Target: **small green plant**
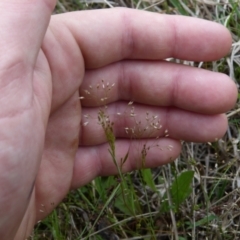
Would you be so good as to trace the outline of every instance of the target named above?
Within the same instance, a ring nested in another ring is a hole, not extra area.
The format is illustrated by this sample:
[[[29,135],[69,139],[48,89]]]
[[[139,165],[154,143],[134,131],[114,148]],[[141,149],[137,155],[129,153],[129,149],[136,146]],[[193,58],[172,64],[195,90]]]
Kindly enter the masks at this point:
[[[86,96],[82,96],[79,98],[84,99],[92,97],[96,101],[101,101],[103,105],[99,110],[97,118],[98,118],[98,123],[102,128],[109,146],[108,150],[112,160],[117,170],[117,176],[113,177],[100,177],[95,180],[95,185],[101,199],[106,203],[102,209],[106,209],[108,204],[113,206],[118,212],[118,216],[132,216],[138,224],[134,224],[135,228],[139,228],[139,223],[141,226],[146,225],[146,232],[150,232],[149,231],[147,226],[151,226],[151,235],[155,237],[154,224],[154,220],[152,217],[147,221],[143,221],[138,219],[143,212],[142,207],[138,200],[138,193],[135,191],[133,181],[131,174],[127,174],[123,173],[123,169],[124,165],[128,159],[129,153],[129,149],[121,159],[117,159],[116,152],[116,138],[114,132],[114,122],[110,119],[115,117],[108,115],[108,106],[103,103],[108,102],[108,96],[114,85],[103,80],[95,86],[89,86],[89,88],[84,90]],[[175,180],[166,189],[166,193],[161,197],[158,191],[150,169],[144,169],[147,155],[151,148],[157,147],[161,150],[164,146],[148,146],[147,140],[140,150],[139,148],[141,163],[140,170],[135,172],[139,177],[141,184],[141,189],[145,192],[146,200],[146,205],[150,213],[152,210],[149,204],[148,191],[156,194],[162,203],[157,211],[163,214],[172,210],[176,213],[179,209],[181,204],[188,198],[191,193],[191,186],[194,174],[194,171],[184,171],[179,176],[175,176]],[[159,134],[154,134],[162,128],[161,122],[158,116],[151,116],[149,112],[146,112],[145,123],[138,121],[138,119],[133,102],[132,101],[127,104],[124,112],[117,113],[118,117],[131,118],[131,126],[124,126],[124,129],[128,137],[133,140],[145,136],[147,131],[150,136],[158,135]],[[89,121],[92,116],[87,116],[88,120],[87,124],[83,124],[87,127],[91,127],[91,123]],[[101,218],[103,211],[101,211],[97,219]],[[166,128],[165,133],[165,137],[168,137],[168,132]],[[168,150],[172,150],[172,146],[167,146]],[[96,94],[91,94],[93,90]],[[93,228],[96,226],[95,221]],[[171,201],[167,198],[170,197]],[[91,232],[88,233],[92,236]],[[96,98],[97,95],[99,99]]]
[[[161,206],[161,210],[162,212],[166,212],[170,210],[171,208],[174,212],[178,212],[181,204],[189,197],[192,191],[192,183],[194,175],[194,171],[185,171],[180,173],[180,175],[176,176],[175,175],[175,179],[170,186],[166,188],[166,192],[163,198],[163,203]]]

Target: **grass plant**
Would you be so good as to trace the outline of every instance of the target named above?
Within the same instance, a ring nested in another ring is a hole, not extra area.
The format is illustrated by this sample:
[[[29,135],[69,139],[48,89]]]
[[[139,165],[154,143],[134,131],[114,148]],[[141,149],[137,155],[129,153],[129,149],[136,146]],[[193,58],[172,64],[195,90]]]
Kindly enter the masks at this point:
[[[103,177],[98,177],[89,184],[69,193],[64,200],[50,216],[37,224],[29,240],[67,240],[90,239],[105,240],[130,239],[134,240],[141,239],[147,240],[158,239],[164,240],[211,239],[226,240],[240,239],[240,169],[239,160],[240,120],[239,95],[238,102],[233,110],[228,113],[229,125],[228,130],[224,137],[213,143],[202,144],[196,143],[183,143],[183,150],[180,156],[173,163],[153,169],[141,169],[128,173],[123,173],[123,168],[128,156],[127,151],[120,161],[116,160],[115,138],[112,120],[106,105],[99,108],[98,121],[104,132],[109,145],[109,153],[118,171],[117,176]],[[199,63],[184,61],[180,63],[225,73],[229,75],[239,86],[240,76],[240,2],[235,0],[105,0],[59,0],[55,10],[56,14],[64,12],[88,9],[108,8],[120,6],[141,9],[161,13],[184,15],[207,19],[223,24],[229,29],[233,37],[232,51],[228,56],[218,61],[210,63]],[[139,137],[147,127],[153,132],[161,127],[160,119],[146,112],[146,123],[140,123],[135,115],[134,102],[126,103],[126,111],[119,113],[119,117],[128,115],[132,120],[135,126],[126,126],[125,130],[133,139]],[[97,101],[107,101],[107,93],[115,86],[103,81],[95,86],[90,86],[82,97],[95,97]],[[143,168],[147,154],[150,148],[160,146],[148,146],[147,142],[139,148]],[[99,99],[97,94],[91,94],[92,88],[105,90],[105,97]],[[91,116],[85,116],[85,123],[86,127],[91,124]]]

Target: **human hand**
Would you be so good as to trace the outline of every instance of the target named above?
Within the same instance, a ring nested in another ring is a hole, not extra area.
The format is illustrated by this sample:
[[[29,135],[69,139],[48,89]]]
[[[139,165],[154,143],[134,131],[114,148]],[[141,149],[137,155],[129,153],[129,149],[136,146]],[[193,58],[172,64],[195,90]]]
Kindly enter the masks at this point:
[[[117,138],[116,145],[116,153],[119,160],[130,149],[129,156],[123,170],[128,171],[135,169],[141,164],[138,149],[145,143],[146,139],[129,140],[129,136],[125,132],[125,127],[134,123],[127,115],[119,118],[117,114],[126,108],[127,102],[135,101],[137,119],[144,120],[147,111],[152,115],[158,115],[163,127],[152,135],[147,131],[143,138],[152,137],[147,140],[148,144],[162,146],[162,150],[158,148],[152,148],[147,155],[146,167],[153,167],[167,163],[177,157],[181,150],[180,139],[188,141],[213,141],[223,135],[227,126],[227,119],[223,113],[230,109],[236,101],[237,92],[234,83],[225,75],[163,61],[169,57],[197,61],[212,61],[224,56],[230,50],[231,38],[227,30],[217,24],[192,18],[169,16],[127,9],[117,9],[75,12],[52,17],[49,25],[50,14],[54,6],[54,1],[44,0],[1,0],[0,5],[0,54],[0,102],[1,106],[0,121],[0,239],[23,239],[30,234],[35,223],[48,215],[70,190],[84,185],[99,175],[109,175],[117,172],[109,153],[104,131],[97,122],[99,103],[91,99],[79,100],[79,90],[82,95],[89,85],[95,85],[103,79],[115,85],[107,96],[108,112],[115,124],[114,131]],[[82,115],[92,115],[91,122],[84,128],[80,123],[86,121]],[[166,138],[164,133],[167,128],[170,137]],[[171,151],[164,147],[171,145]],[[101,91],[96,93],[101,97]]]

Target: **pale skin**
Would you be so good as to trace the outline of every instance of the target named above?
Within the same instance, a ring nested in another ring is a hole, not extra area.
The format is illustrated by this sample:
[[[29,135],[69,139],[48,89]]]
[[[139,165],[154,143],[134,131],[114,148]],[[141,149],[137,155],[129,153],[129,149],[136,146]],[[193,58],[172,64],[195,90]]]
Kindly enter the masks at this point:
[[[95,85],[103,79],[107,82],[115,83],[107,101],[109,105],[108,110],[115,122],[116,146],[118,160],[130,149],[129,156],[123,170],[130,171],[140,166],[139,149],[146,139],[130,140],[123,129],[129,118],[123,120],[114,116],[130,101],[134,101],[139,119],[144,119],[147,111],[159,116],[164,129],[168,129],[169,137],[164,137],[164,130],[159,130],[157,139],[153,136],[147,140],[149,144],[163,146],[163,150],[155,148],[148,152],[145,167],[156,167],[174,160],[179,154],[181,150],[180,140],[203,142],[212,141],[223,136],[227,128],[227,119],[224,113],[233,107],[237,96],[237,90],[232,80],[226,75],[195,68],[169,63],[163,60],[170,57],[196,61],[211,61],[221,58],[229,52],[231,44],[231,36],[225,28],[215,23],[178,16],[169,16],[126,9],[101,10],[69,13],[51,17],[51,13],[56,2],[52,0],[0,0],[0,9],[0,123],[0,235],[2,240],[16,239],[20,240],[26,238],[31,232],[36,222],[44,218],[57,206],[70,190],[83,186],[98,176],[116,174],[117,171],[108,152],[108,145],[102,129],[94,121],[85,127],[80,123],[85,121],[82,116],[88,114],[96,116],[99,108],[98,104],[90,99],[79,100],[80,96],[89,85]],[[172,145],[171,151],[164,147]]]

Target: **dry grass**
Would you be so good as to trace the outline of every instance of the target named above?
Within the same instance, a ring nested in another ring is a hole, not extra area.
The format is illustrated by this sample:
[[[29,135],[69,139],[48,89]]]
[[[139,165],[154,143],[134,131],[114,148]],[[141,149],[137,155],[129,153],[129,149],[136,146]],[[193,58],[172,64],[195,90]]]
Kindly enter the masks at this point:
[[[126,174],[122,174],[119,168],[119,176],[106,178],[100,177],[84,187],[69,194],[61,205],[45,220],[37,225],[33,235],[30,239],[53,239],[57,240],[64,239],[74,240],[81,239],[167,239],[217,239],[221,240],[234,239],[240,239],[240,213],[239,209],[240,203],[240,168],[239,143],[240,111],[239,100],[234,109],[228,113],[229,127],[225,137],[214,143],[201,144],[191,143],[184,143],[182,154],[174,163],[151,170],[141,170]],[[234,41],[230,55],[216,62],[208,63],[180,62],[189,65],[225,73],[231,77],[238,86],[240,79],[240,5],[237,1],[225,0],[131,0],[63,0],[58,2],[55,13],[87,9],[106,8],[120,6],[147,10],[161,13],[178,14],[207,19],[218,22],[224,25],[231,31]],[[185,171],[189,172],[188,178],[191,180],[191,186],[183,187],[180,183],[177,190],[185,192],[186,198],[181,202],[174,201],[173,192],[174,184],[182,182],[181,175]],[[106,109],[100,115],[100,121],[108,138],[111,153],[114,161],[114,138],[111,134],[111,121],[108,119]],[[190,172],[194,172],[194,177],[190,178]],[[142,155],[147,154],[147,149]]]

